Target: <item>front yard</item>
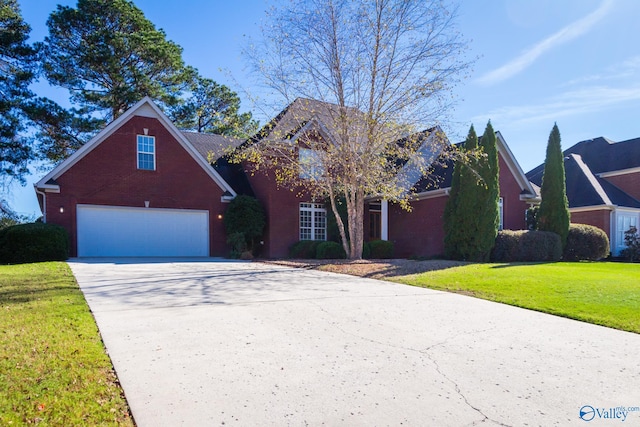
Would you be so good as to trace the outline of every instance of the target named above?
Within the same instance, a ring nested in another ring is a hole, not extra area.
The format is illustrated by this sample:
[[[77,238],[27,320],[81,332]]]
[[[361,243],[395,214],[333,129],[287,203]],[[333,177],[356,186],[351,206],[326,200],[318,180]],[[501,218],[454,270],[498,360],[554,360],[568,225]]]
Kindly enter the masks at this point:
[[[508,304],[632,332],[640,333],[640,264],[603,262],[508,264],[469,264],[447,261],[378,260],[380,261],[332,262],[309,261],[284,262],[288,265],[383,279],[406,284],[459,293],[489,300]]]
[[[0,424],[5,426],[33,424],[69,426],[76,425],[133,425],[127,405],[89,308],[67,264],[60,262],[51,262],[8,266],[0,266],[0,385]]]
[[[133,425],[127,405],[89,309],[68,266],[64,263],[53,262],[0,267],[0,416],[0,425],[40,424],[48,425]],[[470,264],[446,261],[425,261],[391,260],[350,262],[344,261],[289,261],[279,262],[288,265],[383,279],[405,284],[455,292],[633,332],[640,333],[640,264],[606,263]]]

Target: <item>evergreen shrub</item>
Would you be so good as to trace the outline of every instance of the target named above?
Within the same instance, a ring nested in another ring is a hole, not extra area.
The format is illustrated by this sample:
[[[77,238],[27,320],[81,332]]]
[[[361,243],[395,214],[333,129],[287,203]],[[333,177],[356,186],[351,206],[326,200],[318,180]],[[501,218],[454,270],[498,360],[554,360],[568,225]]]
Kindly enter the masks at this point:
[[[370,259],[386,259],[393,258],[394,250],[394,246],[393,242],[389,241],[377,240],[369,242],[370,252]]]
[[[52,261],[62,261],[68,259],[69,255],[69,237],[67,231],[62,227],[56,225],[41,223],[29,223],[11,226],[0,230],[0,263],[7,264],[13,264]]]
[[[563,254],[564,261],[574,261],[587,260],[594,261],[602,259],[609,255],[609,240],[605,232],[599,228],[594,226],[583,224],[571,224],[569,230],[567,241]]]
[[[302,240],[292,245],[289,251],[289,257],[295,259],[314,259],[316,256],[317,246],[323,241],[311,240]]]
[[[491,260],[495,262],[549,262],[560,261],[562,254],[562,247],[560,236],[553,232],[520,230],[518,231],[504,230],[499,232],[496,239],[496,243],[492,252]]]
[[[363,245],[362,259],[367,259],[371,258],[371,246],[369,242],[364,242]]]
[[[346,258],[345,252],[341,244],[333,241],[323,241],[317,245],[316,252],[316,259],[342,259]]]
[[[266,225],[266,218],[263,207],[256,198],[244,195],[239,195],[230,202],[225,212],[223,221],[226,233],[228,237],[227,243],[231,245],[231,250],[232,254],[255,250],[257,246],[257,242],[261,239]],[[244,239],[244,246],[240,241],[240,234]]]

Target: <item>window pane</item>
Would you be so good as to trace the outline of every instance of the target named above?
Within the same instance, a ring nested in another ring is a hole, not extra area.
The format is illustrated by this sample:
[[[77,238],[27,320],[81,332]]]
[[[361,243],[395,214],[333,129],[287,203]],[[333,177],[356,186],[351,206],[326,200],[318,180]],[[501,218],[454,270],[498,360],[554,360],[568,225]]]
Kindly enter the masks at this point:
[[[311,231],[312,229],[312,215],[310,210],[303,210],[303,204],[301,204],[300,217],[300,240],[312,240],[312,235]]]
[[[138,135],[137,138],[138,164],[138,169],[151,170],[155,170],[155,137],[151,136]]]
[[[318,210],[314,211],[314,240],[326,240],[326,211],[322,210]]]
[[[139,169],[150,170],[154,170],[154,165],[153,154],[149,154],[139,153],[138,156],[138,167]]]
[[[323,204],[307,203],[300,203],[299,219],[300,227],[300,240],[326,240],[326,210]]]

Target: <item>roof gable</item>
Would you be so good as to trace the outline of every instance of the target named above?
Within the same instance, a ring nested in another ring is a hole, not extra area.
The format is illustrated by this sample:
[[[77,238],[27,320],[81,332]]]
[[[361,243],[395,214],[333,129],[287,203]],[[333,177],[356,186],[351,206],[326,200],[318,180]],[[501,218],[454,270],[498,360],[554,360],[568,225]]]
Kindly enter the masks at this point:
[[[619,142],[615,142],[603,137],[582,141],[565,150],[564,151],[564,159],[566,182],[566,190],[570,208],[605,205],[612,206],[640,207],[640,202],[606,180],[601,177],[613,174],[617,171],[634,171],[640,168],[640,138]],[[541,186],[544,173],[544,163],[529,171],[526,175],[534,184]]]
[[[599,137],[591,140],[582,141],[564,151],[565,156],[572,154],[578,154],[589,168],[595,174],[628,169],[632,169],[640,167],[640,138],[637,138],[619,142],[615,142],[603,137]]]
[[[519,185],[522,192],[522,197],[534,198],[536,195],[536,191],[520,166],[501,133],[497,130],[496,135],[496,142],[498,153],[507,165],[509,171]],[[444,162],[436,163],[430,177],[424,177],[414,185],[415,190],[420,193],[441,189],[451,188],[454,167],[455,163],[451,158]],[[454,144],[458,147],[462,146],[463,142]]]
[[[232,188],[209,164],[204,156],[200,153],[183,133],[179,131],[169,119],[149,97],[145,97],[116,119],[110,123],[106,127],[69,157],[58,165],[34,185],[38,189],[49,191],[59,191],[59,187],[54,181],[63,174],[114,133],[129,120],[135,116],[149,117],[157,119],[196,162],[223,191],[235,196],[235,192]]]
[[[579,155],[571,154],[565,159],[566,191],[570,207],[578,207],[604,205],[612,205],[610,198],[602,187],[601,184]]]
[[[575,154],[580,156],[582,160],[595,175],[608,174],[615,171],[634,170],[640,168],[640,138],[637,138],[619,142],[615,142],[603,137],[582,141],[563,151],[565,158],[571,154]],[[544,164],[541,164],[527,173],[527,177],[540,186],[544,169]]]

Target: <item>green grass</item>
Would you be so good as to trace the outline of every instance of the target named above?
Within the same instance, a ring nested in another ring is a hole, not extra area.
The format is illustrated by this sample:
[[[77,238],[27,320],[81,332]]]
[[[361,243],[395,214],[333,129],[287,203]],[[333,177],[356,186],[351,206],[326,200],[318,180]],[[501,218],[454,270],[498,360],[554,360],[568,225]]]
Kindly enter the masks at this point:
[[[105,350],[93,317],[67,263],[51,262],[0,267],[0,425],[14,425],[33,424],[57,426],[86,425],[133,425],[125,399]]]
[[[517,264],[472,264],[454,268],[395,278],[392,280],[412,285],[466,294],[489,300],[508,304],[632,332],[640,333],[640,264],[610,263],[606,262],[580,263]]]

